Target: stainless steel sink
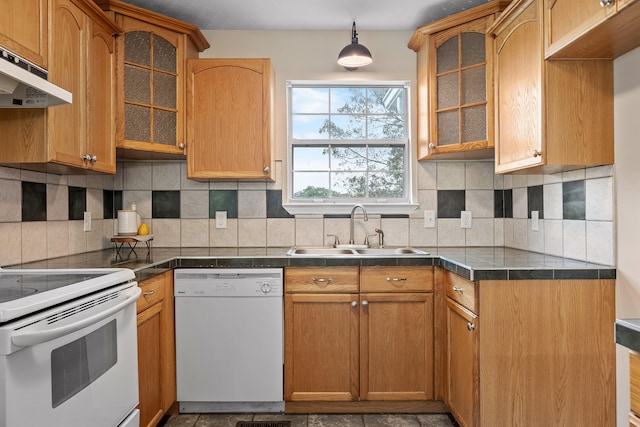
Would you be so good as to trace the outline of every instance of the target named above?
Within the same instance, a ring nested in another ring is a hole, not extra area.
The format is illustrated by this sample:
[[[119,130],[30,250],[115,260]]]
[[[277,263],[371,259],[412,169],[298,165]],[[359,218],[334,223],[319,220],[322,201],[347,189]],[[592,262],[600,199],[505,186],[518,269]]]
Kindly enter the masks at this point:
[[[392,256],[415,255],[428,255],[428,253],[424,251],[410,247],[394,248],[366,248],[356,249],[325,247],[292,247],[287,253],[288,256],[314,256],[323,257],[346,256]]]

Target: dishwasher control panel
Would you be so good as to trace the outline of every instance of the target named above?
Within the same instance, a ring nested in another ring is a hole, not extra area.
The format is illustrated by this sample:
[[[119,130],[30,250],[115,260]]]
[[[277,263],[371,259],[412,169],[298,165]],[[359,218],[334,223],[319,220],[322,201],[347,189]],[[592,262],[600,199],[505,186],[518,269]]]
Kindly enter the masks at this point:
[[[174,269],[174,296],[186,296],[245,297],[260,296],[279,297],[283,296],[283,270],[278,268],[270,269],[232,269],[222,268],[218,269],[206,268],[191,268],[187,269]]]

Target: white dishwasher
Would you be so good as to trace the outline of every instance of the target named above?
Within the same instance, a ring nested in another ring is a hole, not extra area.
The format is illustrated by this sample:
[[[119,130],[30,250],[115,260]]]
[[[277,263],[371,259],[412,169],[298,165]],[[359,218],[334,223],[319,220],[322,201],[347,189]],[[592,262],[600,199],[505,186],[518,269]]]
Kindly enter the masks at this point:
[[[174,275],[177,393],[180,412],[280,412],[284,410],[283,387],[283,270],[279,268],[254,269],[207,268],[175,269]]]

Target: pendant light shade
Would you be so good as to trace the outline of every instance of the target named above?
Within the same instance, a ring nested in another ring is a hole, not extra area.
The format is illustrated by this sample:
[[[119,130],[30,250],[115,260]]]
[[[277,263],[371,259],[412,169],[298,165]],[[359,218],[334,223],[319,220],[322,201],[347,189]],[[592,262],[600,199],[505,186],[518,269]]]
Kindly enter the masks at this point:
[[[350,71],[356,70],[357,68],[369,65],[372,61],[372,57],[370,51],[364,46],[358,43],[355,20],[352,26],[352,42],[341,50],[338,57],[338,64]]]

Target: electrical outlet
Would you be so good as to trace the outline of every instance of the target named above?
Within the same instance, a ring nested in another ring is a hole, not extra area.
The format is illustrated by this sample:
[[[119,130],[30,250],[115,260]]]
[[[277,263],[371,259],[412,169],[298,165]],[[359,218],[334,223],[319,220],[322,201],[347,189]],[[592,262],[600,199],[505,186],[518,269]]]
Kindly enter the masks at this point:
[[[91,218],[91,212],[86,211],[85,213],[84,211],[84,221],[83,228],[85,232],[87,232],[91,231],[91,225],[92,227]]]
[[[424,227],[427,228],[435,228],[435,211],[431,210],[425,210],[424,213]]]
[[[461,211],[461,228],[472,228],[472,212],[470,211]]]
[[[539,211],[531,211],[531,227],[532,231],[539,231]]]
[[[217,211],[215,212],[216,224],[216,228],[219,229],[226,229],[227,227],[227,211]]]

